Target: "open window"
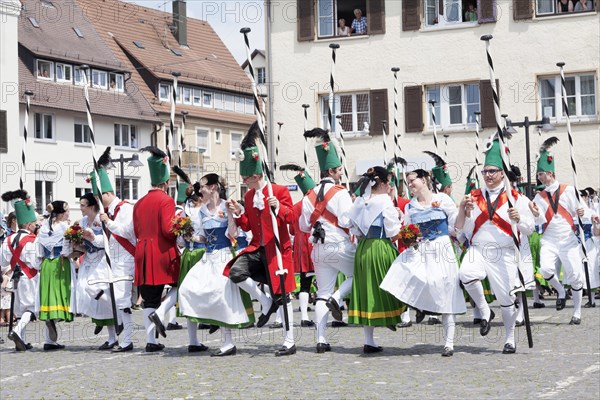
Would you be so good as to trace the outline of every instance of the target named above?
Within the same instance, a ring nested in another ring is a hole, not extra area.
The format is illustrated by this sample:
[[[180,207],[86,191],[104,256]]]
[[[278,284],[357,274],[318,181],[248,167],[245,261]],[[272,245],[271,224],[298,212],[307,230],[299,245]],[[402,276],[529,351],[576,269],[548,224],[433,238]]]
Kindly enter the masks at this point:
[[[54,80],[54,63],[49,61],[41,60],[37,60],[37,75],[38,79],[49,80]]]

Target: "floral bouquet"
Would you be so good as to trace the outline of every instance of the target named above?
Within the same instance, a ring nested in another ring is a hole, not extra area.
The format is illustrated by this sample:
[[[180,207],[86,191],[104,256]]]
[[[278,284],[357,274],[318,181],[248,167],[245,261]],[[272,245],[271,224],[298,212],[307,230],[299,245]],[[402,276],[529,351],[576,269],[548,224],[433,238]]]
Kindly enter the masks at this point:
[[[190,237],[193,235],[194,231],[191,220],[189,217],[176,216],[172,221],[172,225],[171,230],[172,233],[177,236]]]
[[[83,230],[81,226],[77,223],[76,223],[71,226],[68,227],[64,234],[65,239],[69,240],[70,241],[75,244],[82,244],[84,239],[83,236]]]
[[[401,229],[399,234],[400,236],[400,241],[407,246],[412,246],[416,250],[418,247],[418,242],[422,239],[422,234],[418,226],[414,224],[410,224],[405,226]]]

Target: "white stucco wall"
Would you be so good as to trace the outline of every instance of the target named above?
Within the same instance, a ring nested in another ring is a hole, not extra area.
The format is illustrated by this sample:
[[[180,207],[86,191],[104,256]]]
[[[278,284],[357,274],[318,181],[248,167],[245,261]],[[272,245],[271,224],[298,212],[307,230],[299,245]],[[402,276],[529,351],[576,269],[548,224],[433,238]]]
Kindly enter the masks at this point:
[[[558,75],[557,62],[564,60],[566,73],[589,72],[596,76],[596,118],[598,109],[600,41],[598,13],[539,18],[527,21],[513,21],[512,1],[498,1],[498,22],[456,29],[403,32],[401,1],[385,1],[386,33],[378,35],[298,42],[295,15],[296,7],[289,2],[278,3],[273,12],[272,54],[274,90],[274,120],[285,122],[280,152],[281,162],[292,161],[302,163],[303,102],[310,104],[308,127],[320,126],[321,116],[317,101],[319,95],[327,94],[331,60],[330,42],[341,46],[337,52],[336,81],[338,92],[388,88],[389,130],[393,132],[393,67],[398,67],[399,108],[398,121],[402,147],[406,157],[422,157],[422,150],[434,150],[432,132],[404,133],[404,104],[402,100],[403,86],[408,85],[475,81],[489,78],[484,42],[479,39],[483,34],[492,34],[491,51],[495,66],[496,78],[500,80],[501,112],[507,114],[515,121],[521,121],[526,116],[533,120],[542,118],[536,84],[538,75]],[[600,131],[597,117],[592,123],[572,122],[572,129],[575,145],[579,187],[600,186]],[[463,193],[466,174],[474,159],[474,130],[447,132],[437,130],[443,155],[443,134],[448,133],[448,162],[461,166],[453,172],[455,197]],[[355,160],[381,160],[383,156],[381,137],[346,140],[350,171],[355,172]],[[553,133],[561,140],[554,150],[559,180],[572,183],[566,127],[562,122]],[[525,175],[525,140],[522,128],[510,143],[512,162],[521,166]],[[533,163],[540,142],[536,130],[531,129],[531,158]],[[482,138],[489,136],[493,130],[487,129],[481,133]],[[309,164],[317,164],[311,149]],[[393,140],[389,139],[388,148],[393,148]]]

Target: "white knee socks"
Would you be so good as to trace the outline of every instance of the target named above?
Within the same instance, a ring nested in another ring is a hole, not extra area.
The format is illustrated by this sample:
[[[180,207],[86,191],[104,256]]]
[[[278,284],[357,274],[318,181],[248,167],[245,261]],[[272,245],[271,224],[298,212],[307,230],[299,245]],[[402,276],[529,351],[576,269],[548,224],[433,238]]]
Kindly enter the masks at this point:
[[[271,298],[261,291],[258,287],[258,283],[250,278],[245,279],[247,280],[237,283],[238,286],[247,293],[253,298],[259,301],[264,312],[268,311],[271,305]]]
[[[375,328],[371,326],[363,326],[364,336],[364,344],[370,346],[377,347],[377,346],[374,340],[374,330]]]
[[[490,316],[490,309],[485,299],[484,291],[482,286],[481,281],[475,281],[464,285],[465,290],[469,293],[469,295],[474,302],[480,313],[482,319],[488,320]]]
[[[343,282],[342,283],[339,288],[332,296],[338,303],[341,307],[343,299],[346,298],[352,289],[352,284],[353,278],[351,277],[352,278],[348,278]]]
[[[289,328],[285,333],[285,337],[284,344],[285,347],[290,348],[294,345],[295,341],[294,340],[293,314],[293,308],[292,303],[293,302],[289,301],[286,306],[287,306],[287,312],[288,316]],[[282,309],[281,306],[280,309]],[[282,312],[283,314],[283,309]],[[285,324],[284,327],[285,329]]]
[[[317,343],[327,343],[326,336],[325,337],[326,328],[328,320],[329,310],[324,301],[317,301],[315,308],[315,320],[317,332]]]
[[[26,325],[30,322],[32,314],[31,312],[24,312],[19,321],[15,327],[14,327],[13,331],[25,342],[24,335],[25,337],[25,331]]]
[[[442,317],[443,329],[443,333],[445,341],[445,347],[452,349],[454,349],[455,321],[455,315],[451,314],[443,314]]]
[[[304,292],[300,292],[299,295],[299,299],[301,316],[301,320],[309,320],[308,313],[308,311],[309,293]]]
[[[558,292],[558,298],[564,299],[566,295],[563,285],[560,282],[556,274],[550,279],[546,279]]]
[[[509,307],[501,307],[503,321],[505,329],[506,334],[506,338],[505,343],[515,344],[514,336],[515,328],[515,322],[518,314],[515,306],[513,305]]]
[[[111,344],[116,342],[117,340],[116,329],[114,325],[107,327],[108,333],[108,343]]]
[[[131,313],[127,313],[122,310],[119,310],[124,329],[123,330],[123,335],[121,345],[121,347],[125,347],[132,343],[133,333],[133,322]]]
[[[155,331],[155,326],[153,322],[149,320],[148,316],[157,310],[153,308],[144,308],[143,311],[143,320],[146,332],[146,339],[147,343],[154,344],[156,344]]]
[[[407,310],[401,314],[401,322],[403,323],[407,323],[411,321],[410,312],[408,308],[407,309]]]
[[[198,345],[197,333],[198,329],[198,323],[190,320],[188,318],[187,323],[187,328],[189,343],[189,345]]]
[[[581,309],[583,293],[583,290],[572,290],[572,297],[574,306],[574,310],[573,317],[577,318],[581,318]]]
[[[160,306],[156,311],[156,312],[160,319],[166,327],[168,321],[166,321],[167,312],[173,307],[174,307],[177,301],[178,296],[178,288],[174,287],[170,289],[165,298],[162,302]]]

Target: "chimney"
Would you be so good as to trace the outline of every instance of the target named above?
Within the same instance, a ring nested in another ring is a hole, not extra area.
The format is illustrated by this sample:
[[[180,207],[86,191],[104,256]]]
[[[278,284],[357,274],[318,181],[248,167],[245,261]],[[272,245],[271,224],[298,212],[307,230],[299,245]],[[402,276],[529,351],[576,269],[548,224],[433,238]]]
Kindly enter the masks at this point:
[[[172,4],[173,20],[173,24],[175,27],[175,36],[178,42],[182,46],[187,46],[187,23],[186,0],[175,0]]]

